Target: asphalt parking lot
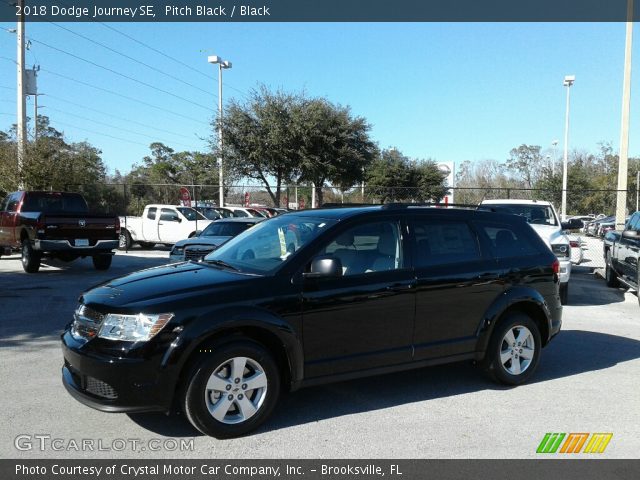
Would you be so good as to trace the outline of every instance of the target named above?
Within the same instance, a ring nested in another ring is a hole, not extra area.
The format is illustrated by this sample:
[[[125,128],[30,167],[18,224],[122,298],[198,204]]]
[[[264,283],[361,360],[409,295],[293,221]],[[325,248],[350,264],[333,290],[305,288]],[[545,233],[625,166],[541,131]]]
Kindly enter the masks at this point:
[[[199,435],[181,416],[106,414],[81,405],[66,393],[60,379],[61,355],[58,336],[71,317],[78,295],[85,289],[108,278],[167,262],[168,250],[134,251],[117,254],[109,272],[96,272],[87,258],[70,264],[44,265],[39,274],[24,274],[17,255],[0,258],[0,376],[3,380],[0,395],[3,413],[0,417],[0,456],[4,458],[108,458],[112,457],[221,458],[535,458],[535,451],[546,432],[613,432],[613,437],[603,458],[636,458],[640,447],[640,308],[635,293],[610,289],[587,267],[575,268],[571,282],[569,305],[565,307],[563,331],[545,350],[533,383],[515,388],[503,388],[487,380],[469,363],[442,366],[306,389],[284,397],[273,417],[256,433],[244,438],[223,441]],[[187,451],[176,452],[173,442],[162,443],[173,438],[194,441]],[[103,450],[84,450],[73,447],[87,439],[99,442]],[[43,452],[36,434],[58,439],[55,450],[45,438]],[[149,448],[149,438],[162,445],[160,451]],[[119,439],[127,440],[127,447],[120,451]],[[25,435],[20,442],[21,449],[16,448],[16,436]],[[135,449],[128,440],[140,440]]]

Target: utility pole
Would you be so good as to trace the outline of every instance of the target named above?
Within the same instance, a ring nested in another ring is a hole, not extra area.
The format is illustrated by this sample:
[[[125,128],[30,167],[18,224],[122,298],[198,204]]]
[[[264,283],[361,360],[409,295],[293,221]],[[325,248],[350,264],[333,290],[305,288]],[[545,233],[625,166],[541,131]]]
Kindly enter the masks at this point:
[[[623,86],[622,109],[620,150],[618,172],[616,212],[616,217],[615,221],[616,229],[622,229],[625,223],[626,215],[628,162],[629,128],[630,106],[631,74],[632,37],[633,31],[633,0],[628,0],[627,9],[626,37]]]
[[[640,168],[637,172],[636,185],[636,211],[640,210],[639,206],[640,194]]]
[[[18,189],[24,189],[23,176],[23,164],[25,155],[26,139],[26,98],[24,90],[25,84],[24,64],[25,60],[25,31],[24,12],[20,17],[17,23],[17,27],[16,31],[17,35],[17,151],[18,173]],[[18,0],[18,4],[22,13],[23,12],[23,0]]]
[[[570,89],[575,81],[575,75],[567,75],[564,79],[563,86],[567,87],[566,105],[565,126],[564,146],[563,165],[562,192],[562,221],[566,221],[567,213],[567,193],[568,171],[568,150],[569,128],[570,97]]]

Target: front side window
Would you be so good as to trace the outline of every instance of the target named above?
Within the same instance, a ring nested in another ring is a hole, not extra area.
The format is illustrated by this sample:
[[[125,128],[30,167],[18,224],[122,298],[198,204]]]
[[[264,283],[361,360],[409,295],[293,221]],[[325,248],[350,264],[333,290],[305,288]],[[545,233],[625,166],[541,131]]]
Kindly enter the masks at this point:
[[[341,262],[344,276],[363,274],[400,269],[404,267],[400,229],[398,221],[389,220],[366,223],[350,228],[336,237],[321,251],[319,255],[337,257]]]
[[[271,273],[289,261],[293,254],[325,231],[334,224],[335,220],[291,215],[278,217],[262,222],[238,235],[210,254],[203,261],[223,266],[246,273],[265,274]]]
[[[480,259],[480,253],[476,236],[467,223],[463,221],[453,221],[433,219],[416,219],[413,225],[416,252],[415,257],[415,264],[417,268],[437,265],[461,263]]]

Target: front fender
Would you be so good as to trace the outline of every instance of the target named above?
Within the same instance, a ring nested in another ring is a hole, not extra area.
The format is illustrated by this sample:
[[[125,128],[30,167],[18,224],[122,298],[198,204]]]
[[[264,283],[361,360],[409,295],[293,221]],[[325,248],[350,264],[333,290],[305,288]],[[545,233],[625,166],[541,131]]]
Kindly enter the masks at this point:
[[[499,296],[487,310],[478,328],[476,335],[478,339],[476,351],[479,357],[482,357],[487,349],[491,336],[497,324],[505,312],[516,305],[521,306],[528,312],[535,311],[538,313],[537,318],[544,322],[543,328],[541,334],[545,345],[549,339],[549,334],[552,330],[552,319],[553,317],[548,304],[540,293],[536,290],[530,287],[524,286],[514,286]]]

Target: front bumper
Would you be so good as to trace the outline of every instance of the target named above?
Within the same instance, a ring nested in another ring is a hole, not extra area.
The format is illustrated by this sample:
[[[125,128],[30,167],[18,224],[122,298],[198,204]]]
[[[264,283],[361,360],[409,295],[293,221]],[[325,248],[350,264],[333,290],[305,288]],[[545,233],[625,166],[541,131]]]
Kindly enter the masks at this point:
[[[118,248],[118,240],[100,240],[96,241],[95,245],[85,246],[76,246],[68,240],[46,240],[36,239],[34,243],[34,249],[38,251],[49,252],[70,252],[85,255],[89,255],[97,253],[104,253]]]
[[[75,399],[88,406],[104,412],[129,412],[168,411],[171,405],[175,385],[171,382],[169,372],[162,372],[157,362],[146,358],[126,358],[98,353],[87,348],[85,344],[74,339],[68,329],[62,336],[62,346],[64,361],[62,372],[62,381],[66,389]]]

